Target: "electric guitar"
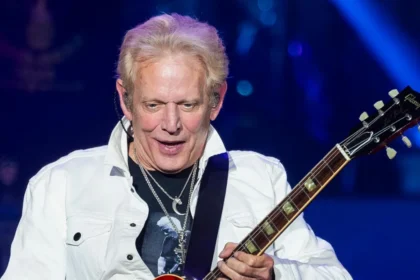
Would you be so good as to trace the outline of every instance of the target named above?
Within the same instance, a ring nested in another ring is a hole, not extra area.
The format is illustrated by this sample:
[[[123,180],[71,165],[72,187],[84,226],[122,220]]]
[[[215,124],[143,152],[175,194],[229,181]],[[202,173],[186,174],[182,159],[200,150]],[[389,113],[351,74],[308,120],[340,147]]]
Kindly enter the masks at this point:
[[[387,156],[392,160],[396,155],[396,151],[387,145],[398,137],[402,137],[404,143],[409,149],[412,145],[409,139],[402,133],[417,125],[420,131],[420,94],[408,86],[400,93],[394,89],[389,92],[391,100],[386,103],[379,101],[374,104],[376,111],[371,117],[364,111],[358,119],[362,122],[354,128],[346,139],[332,148],[325,156],[292,190],[237,246],[233,253],[239,251],[254,255],[261,255],[278,237],[302,212],[337,174],[352,160],[358,156],[374,154],[385,147]],[[212,280],[224,276],[217,267],[209,272],[203,280]],[[158,276],[155,280],[181,280],[186,278],[168,274]]]

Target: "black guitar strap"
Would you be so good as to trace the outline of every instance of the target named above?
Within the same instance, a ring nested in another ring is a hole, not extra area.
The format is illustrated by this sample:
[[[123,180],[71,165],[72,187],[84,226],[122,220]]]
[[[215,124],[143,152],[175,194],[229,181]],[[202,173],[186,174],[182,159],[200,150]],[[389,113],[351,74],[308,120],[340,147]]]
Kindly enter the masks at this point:
[[[220,221],[224,203],[227,183],[229,164],[229,157],[227,152],[210,157],[209,159],[200,184],[200,189],[192,227],[184,269],[184,273],[187,279],[202,279],[210,272],[217,238],[219,229]]]

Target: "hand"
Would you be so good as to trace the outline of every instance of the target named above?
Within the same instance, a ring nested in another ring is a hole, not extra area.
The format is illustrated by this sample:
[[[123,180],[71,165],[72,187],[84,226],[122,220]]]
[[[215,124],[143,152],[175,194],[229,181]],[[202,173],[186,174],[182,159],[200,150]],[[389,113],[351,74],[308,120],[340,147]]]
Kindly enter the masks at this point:
[[[242,252],[235,252],[234,256],[226,261],[219,261],[218,266],[219,270],[230,279],[235,280],[255,279],[262,280],[272,280],[273,267],[274,263],[273,259],[269,256],[265,254],[260,256],[256,256]],[[234,249],[238,245],[235,243],[227,243],[222,251],[219,255],[220,258],[227,258],[232,253]],[[218,278],[221,279],[227,279],[225,278]]]

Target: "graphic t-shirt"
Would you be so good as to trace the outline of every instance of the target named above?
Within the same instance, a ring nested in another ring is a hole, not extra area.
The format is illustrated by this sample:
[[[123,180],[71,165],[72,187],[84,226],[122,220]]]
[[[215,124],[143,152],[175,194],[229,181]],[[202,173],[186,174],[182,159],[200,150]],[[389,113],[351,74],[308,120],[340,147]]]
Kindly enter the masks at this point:
[[[142,231],[136,241],[137,250],[145,263],[151,271],[155,277],[164,274],[175,274],[183,277],[183,266],[180,264],[175,250],[179,249],[178,234],[150,189],[138,165],[129,157],[129,168],[130,172],[133,177],[133,184],[141,198],[148,204],[149,210],[149,214]],[[172,204],[173,200],[168,197],[156,184],[149,176],[149,181],[166,209],[179,232],[184,226],[185,213],[186,213],[192,177],[189,180],[181,196],[182,205],[177,205],[176,210],[183,215],[177,214],[173,209]],[[179,196],[189,175],[193,167],[191,167],[177,174],[171,175],[166,174],[156,171],[148,171],[163,189],[172,197]],[[192,217],[188,210],[188,217],[186,229],[186,249],[191,231]],[[199,174],[197,169],[196,174]]]

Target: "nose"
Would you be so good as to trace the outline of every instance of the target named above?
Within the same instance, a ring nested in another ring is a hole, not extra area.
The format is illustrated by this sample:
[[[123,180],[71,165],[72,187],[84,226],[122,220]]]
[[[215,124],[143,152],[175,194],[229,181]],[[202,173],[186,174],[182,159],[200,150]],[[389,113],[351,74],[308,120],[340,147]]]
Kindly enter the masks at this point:
[[[181,124],[178,106],[176,104],[172,103],[167,103],[165,106],[164,116],[162,122],[162,129],[166,131],[171,134],[174,134],[181,129]]]

